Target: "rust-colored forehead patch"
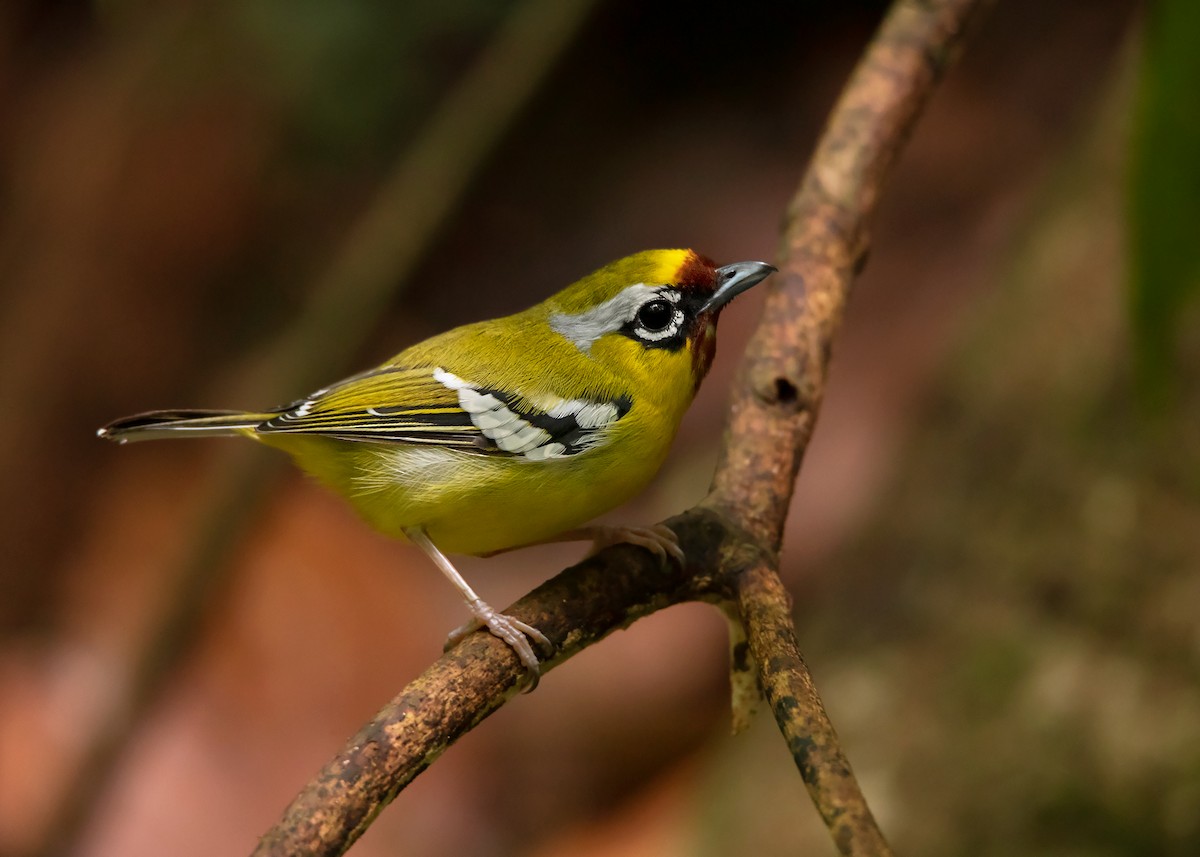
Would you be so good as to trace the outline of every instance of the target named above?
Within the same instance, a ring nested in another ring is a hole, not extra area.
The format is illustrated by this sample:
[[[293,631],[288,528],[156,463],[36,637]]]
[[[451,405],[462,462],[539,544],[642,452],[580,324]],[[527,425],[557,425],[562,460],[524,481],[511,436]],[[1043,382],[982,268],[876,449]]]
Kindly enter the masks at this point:
[[[716,264],[710,259],[691,250],[676,275],[675,284],[684,290],[698,291],[704,294],[710,294],[716,290]]]

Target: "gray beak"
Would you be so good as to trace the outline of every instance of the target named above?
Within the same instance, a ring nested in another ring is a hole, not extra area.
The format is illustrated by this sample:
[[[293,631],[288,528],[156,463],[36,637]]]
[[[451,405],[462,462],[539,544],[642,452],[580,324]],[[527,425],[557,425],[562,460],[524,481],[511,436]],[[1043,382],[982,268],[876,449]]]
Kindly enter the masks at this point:
[[[773,266],[759,261],[745,261],[724,266],[716,270],[718,288],[701,308],[700,312],[707,312],[722,307],[736,296],[757,284],[778,270]]]

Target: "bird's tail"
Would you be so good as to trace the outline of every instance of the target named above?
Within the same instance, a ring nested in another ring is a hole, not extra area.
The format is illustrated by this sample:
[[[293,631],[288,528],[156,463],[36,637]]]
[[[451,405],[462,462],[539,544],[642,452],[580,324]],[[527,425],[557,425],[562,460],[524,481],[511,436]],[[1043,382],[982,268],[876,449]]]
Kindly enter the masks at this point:
[[[275,415],[274,413],[252,413],[233,411],[201,410],[160,410],[138,414],[118,420],[98,430],[98,436],[118,443],[176,437],[202,437],[244,435]]]

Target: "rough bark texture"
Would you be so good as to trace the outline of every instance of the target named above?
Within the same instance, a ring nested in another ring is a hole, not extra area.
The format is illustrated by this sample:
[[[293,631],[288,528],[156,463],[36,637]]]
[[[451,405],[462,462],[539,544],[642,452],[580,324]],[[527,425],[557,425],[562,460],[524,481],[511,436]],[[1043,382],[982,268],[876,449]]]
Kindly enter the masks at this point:
[[[734,650],[734,673],[748,674],[757,663],[764,691],[812,797],[841,854],[890,855],[843,754],[797,645],[788,596],[777,574],[780,542],[796,476],[822,401],[831,345],[842,316],[849,287],[867,254],[869,221],[886,177],[980,0],[901,0],[895,3],[843,93],[787,215],[779,266],[763,317],[747,351],[733,399],[725,441],[710,495],[697,507],[667,522],[677,533],[688,558],[685,568],[659,567],[644,550],[618,545],[554,577],[506,611],[540,628],[558,649],[543,672],[639,617],[682,600],[703,600],[733,606],[745,627],[750,658]],[[384,708],[298,796],[279,823],[262,838],[256,855],[342,854],[392,798],[450,744],[519,691],[525,671],[507,646],[482,632],[462,641]]]

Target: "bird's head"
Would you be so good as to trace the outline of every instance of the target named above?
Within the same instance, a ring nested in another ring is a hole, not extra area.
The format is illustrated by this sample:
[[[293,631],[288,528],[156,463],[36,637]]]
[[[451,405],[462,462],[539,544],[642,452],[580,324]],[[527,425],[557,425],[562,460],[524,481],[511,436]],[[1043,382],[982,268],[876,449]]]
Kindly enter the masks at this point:
[[[751,261],[717,267],[710,259],[691,250],[649,250],[616,261],[588,275],[547,301],[550,327],[586,355],[653,388],[668,388],[683,384],[691,394],[706,375],[715,353],[716,324],[721,311],[732,298],[766,278],[776,268],[763,262]]]

